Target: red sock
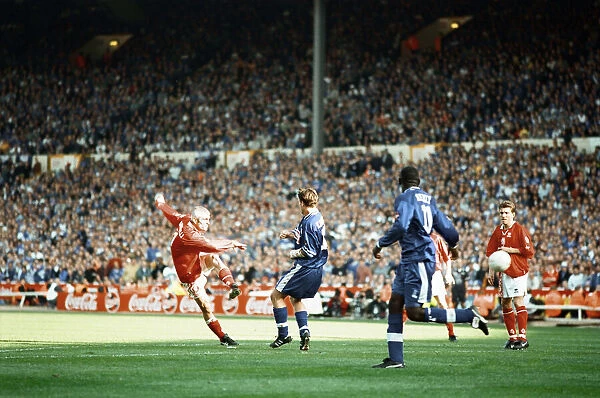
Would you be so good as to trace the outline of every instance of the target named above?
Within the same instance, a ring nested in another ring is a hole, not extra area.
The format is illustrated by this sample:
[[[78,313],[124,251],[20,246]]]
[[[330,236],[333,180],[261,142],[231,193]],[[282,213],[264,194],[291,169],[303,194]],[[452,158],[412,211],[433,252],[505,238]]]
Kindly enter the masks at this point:
[[[211,331],[220,339],[222,339],[225,334],[222,330],[219,322],[218,319],[217,319],[213,317],[206,321],[207,324]]]
[[[521,340],[526,340],[526,335],[528,316],[527,310],[525,306],[521,306],[516,308],[517,315],[516,316],[519,329],[518,338]]]
[[[454,332],[453,323],[446,323],[446,325],[448,332],[449,336],[454,336]]]
[[[504,308],[503,311],[503,317],[506,328],[508,332],[509,338],[512,340],[516,340],[517,336],[516,327],[516,319],[514,311],[513,312],[512,308],[507,312]]]
[[[219,271],[219,279],[226,285],[230,287],[234,282],[233,276],[232,275],[230,269],[226,268],[224,268]]]

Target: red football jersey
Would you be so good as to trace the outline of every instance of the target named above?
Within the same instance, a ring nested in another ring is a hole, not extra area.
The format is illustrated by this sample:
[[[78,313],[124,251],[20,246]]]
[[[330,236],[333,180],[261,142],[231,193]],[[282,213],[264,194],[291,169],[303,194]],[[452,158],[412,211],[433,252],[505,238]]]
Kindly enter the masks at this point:
[[[449,251],[448,250],[448,246],[446,242],[440,235],[435,232],[431,233],[431,237],[434,243],[436,251],[436,270],[443,271],[446,267],[450,259]]]
[[[511,266],[504,272],[509,276],[515,278],[527,274],[529,270],[528,259],[533,258],[535,251],[529,232],[523,226],[516,222],[509,228],[504,228],[500,225],[496,227],[487,245],[486,256],[488,257],[501,247],[508,247],[520,249],[520,254],[510,253],[511,259]]]
[[[169,222],[177,229],[171,242],[171,253],[174,265],[179,278],[182,283],[192,283],[201,275],[203,261],[198,257],[207,254],[221,253],[234,247],[233,241],[228,239],[208,239],[203,232],[198,230],[191,222],[191,214],[182,214],[178,212],[165,203],[156,205],[163,213]]]

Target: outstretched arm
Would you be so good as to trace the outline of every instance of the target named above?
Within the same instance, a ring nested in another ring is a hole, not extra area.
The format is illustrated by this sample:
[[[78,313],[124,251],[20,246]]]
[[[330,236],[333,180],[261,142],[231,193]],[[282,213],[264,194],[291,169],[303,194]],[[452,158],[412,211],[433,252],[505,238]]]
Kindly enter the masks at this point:
[[[171,224],[175,227],[177,227],[181,221],[185,219],[186,217],[189,218],[189,215],[182,214],[178,212],[167,204],[163,194],[158,192],[155,196],[155,205],[158,209],[162,211],[163,214]]]
[[[159,207],[159,204],[163,204],[166,203],[163,193],[157,193],[154,198],[156,207]]]

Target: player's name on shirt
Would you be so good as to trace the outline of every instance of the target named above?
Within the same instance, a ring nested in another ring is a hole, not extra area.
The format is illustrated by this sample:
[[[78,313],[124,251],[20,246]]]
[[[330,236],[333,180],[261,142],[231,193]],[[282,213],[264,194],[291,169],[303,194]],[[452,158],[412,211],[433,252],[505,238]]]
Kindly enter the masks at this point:
[[[424,194],[420,193],[416,193],[415,196],[416,200],[420,202],[424,202],[425,203],[430,204],[431,200],[431,196],[429,195]]]

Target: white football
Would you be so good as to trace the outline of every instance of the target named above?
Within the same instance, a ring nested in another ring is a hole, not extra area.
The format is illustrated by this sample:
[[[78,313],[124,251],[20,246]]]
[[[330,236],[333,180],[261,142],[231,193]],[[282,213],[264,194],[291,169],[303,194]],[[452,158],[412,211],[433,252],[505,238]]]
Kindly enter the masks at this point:
[[[488,259],[489,269],[496,272],[503,272],[510,267],[511,259],[510,254],[502,250],[498,250],[490,255]]]

